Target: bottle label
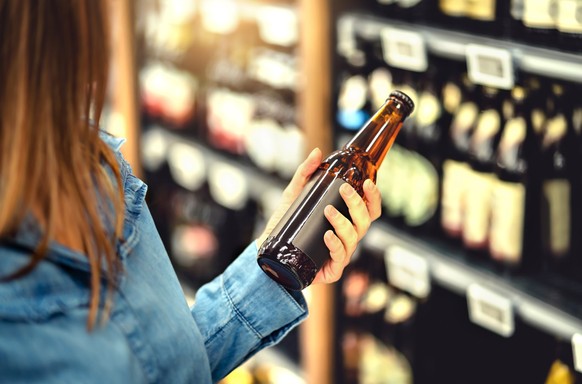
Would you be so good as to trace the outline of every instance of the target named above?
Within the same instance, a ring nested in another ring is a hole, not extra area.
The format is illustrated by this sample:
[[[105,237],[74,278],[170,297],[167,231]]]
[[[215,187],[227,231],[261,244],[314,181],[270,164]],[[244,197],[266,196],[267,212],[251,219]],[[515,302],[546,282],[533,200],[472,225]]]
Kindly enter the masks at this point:
[[[571,216],[570,198],[571,192],[570,183],[564,179],[558,179],[554,180],[548,180],[543,183],[543,195],[547,210],[546,226],[550,227],[545,230],[545,237],[550,244],[545,245],[554,257],[564,256],[570,249],[570,234]]]
[[[524,224],[525,202],[525,186],[520,183],[513,183],[497,180],[494,184],[492,196],[491,228],[490,235],[490,251],[494,258],[506,262],[513,264],[517,264],[521,261],[522,255],[523,228]]]
[[[478,20],[485,21],[495,21],[495,16],[496,0],[467,0],[467,15],[471,18]]]
[[[523,23],[528,27],[542,29],[553,29],[556,25],[556,13],[555,4],[556,0],[525,0],[524,5]]]
[[[442,212],[442,225],[444,229],[452,234],[460,234],[462,230],[463,220],[463,211],[465,203],[465,199],[466,195],[465,190],[468,174],[470,170],[467,164],[451,160],[446,160],[443,164],[443,177]]]
[[[476,172],[471,170],[468,177],[465,181],[467,183],[465,213],[463,220],[463,237],[466,244],[470,246],[481,247],[485,245],[488,237],[490,225],[491,202],[493,185],[496,178],[493,174]]]
[[[467,0],[439,0],[439,6],[442,12],[449,16],[456,17],[462,17],[466,15],[467,9]]]
[[[397,144],[394,144],[389,153],[379,168],[377,175],[377,184],[382,196],[382,203],[388,216],[393,218],[401,216],[403,213],[405,202],[409,194],[410,187],[409,180],[409,152]]]
[[[418,226],[425,223],[434,216],[438,205],[439,181],[437,172],[432,163],[422,156],[416,153],[411,152],[408,159],[409,167],[409,172],[407,176],[410,184],[409,193],[405,200],[404,215],[406,224],[410,226]]]
[[[324,214],[324,208],[331,203],[345,218],[351,219],[348,208],[339,192],[340,186],[346,182],[333,173],[318,169],[311,178],[300,194],[273,230],[270,236],[281,237],[287,239],[310,258],[320,268],[329,258],[329,251],[324,241],[324,235],[327,230],[334,230]]]
[[[576,0],[560,0],[558,4],[557,29],[562,32],[567,33],[582,33],[582,1]]]

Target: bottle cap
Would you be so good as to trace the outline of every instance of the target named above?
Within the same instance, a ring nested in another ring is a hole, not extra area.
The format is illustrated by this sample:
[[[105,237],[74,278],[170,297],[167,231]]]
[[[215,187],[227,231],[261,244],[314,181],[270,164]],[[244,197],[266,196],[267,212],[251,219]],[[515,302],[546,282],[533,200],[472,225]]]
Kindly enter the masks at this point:
[[[394,98],[401,102],[405,108],[404,109],[405,113],[409,115],[413,112],[414,108],[414,103],[410,97],[401,91],[396,90],[392,92],[391,92],[389,97]]]

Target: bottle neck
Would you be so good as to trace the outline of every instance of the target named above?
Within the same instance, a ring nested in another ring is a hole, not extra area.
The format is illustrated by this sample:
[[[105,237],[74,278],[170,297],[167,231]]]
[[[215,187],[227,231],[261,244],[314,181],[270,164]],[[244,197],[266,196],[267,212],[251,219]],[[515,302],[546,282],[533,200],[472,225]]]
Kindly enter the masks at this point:
[[[343,149],[364,152],[368,155],[369,159],[375,166],[379,166],[382,162],[397,136],[407,115],[405,112],[405,106],[395,99],[388,99],[386,102],[344,147]]]

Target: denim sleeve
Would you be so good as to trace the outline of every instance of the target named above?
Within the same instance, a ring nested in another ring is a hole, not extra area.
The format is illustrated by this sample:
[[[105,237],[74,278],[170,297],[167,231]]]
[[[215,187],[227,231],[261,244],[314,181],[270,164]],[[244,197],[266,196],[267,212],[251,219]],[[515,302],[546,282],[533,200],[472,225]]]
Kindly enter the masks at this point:
[[[289,292],[268,277],[259,267],[256,260],[257,248],[254,241],[221,275],[201,288],[198,292],[191,312],[203,336],[211,366],[213,380],[216,382],[225,376],[234,368],[260,350],[278,342],[307,316],[307,306],[301,292]]]

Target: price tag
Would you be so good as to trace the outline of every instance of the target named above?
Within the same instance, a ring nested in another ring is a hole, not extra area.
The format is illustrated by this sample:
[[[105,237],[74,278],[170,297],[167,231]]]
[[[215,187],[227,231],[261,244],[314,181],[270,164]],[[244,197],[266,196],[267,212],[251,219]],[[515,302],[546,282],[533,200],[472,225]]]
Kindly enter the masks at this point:
[[[420,33],[412,31],[407,31],[394,28],[384,28],[381,32],[381,38],[384,60],[391,66],[411,71],[422,72],[426,71],[428,64],[425,42],[424,38]]]
[[[473,284],[468,287],[467,293],[469,316],[472,322],[483,327],[488,329],[505,337],[511,336],[514,331],[514,317],[513,306],[511,300],[478,284]]]
[[[396,245],[392,245],[386,250],[385,257],[388,279],[389,282],[396,287],[408,292],[419,298],[426,298],[430,292],[430,283],[428,262],[422,257],[402,247]]]
[[[505,49],[474,44],[468,44],[466,48],[466,56],[469,78],[474,83],[504,89],[512,89],[515,81],[514,76],[513,59],[510,51]]]

